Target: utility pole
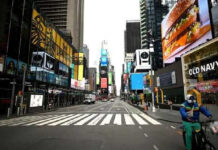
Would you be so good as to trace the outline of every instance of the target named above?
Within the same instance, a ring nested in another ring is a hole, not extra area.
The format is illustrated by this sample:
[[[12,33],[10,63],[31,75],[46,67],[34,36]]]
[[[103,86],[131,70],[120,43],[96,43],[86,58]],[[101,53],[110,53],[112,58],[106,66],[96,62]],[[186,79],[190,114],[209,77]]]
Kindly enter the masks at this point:
[[[154,99],[154,93],[153,78],[154,74],[153,67],[153,55],[154,51],[153,42],[151,39],[150,44],[150,48],[149,46],[150,50],[150,61],[151,67],[150,76],[152,83],[151,87],[152,97],[152,111],[155,112]]]

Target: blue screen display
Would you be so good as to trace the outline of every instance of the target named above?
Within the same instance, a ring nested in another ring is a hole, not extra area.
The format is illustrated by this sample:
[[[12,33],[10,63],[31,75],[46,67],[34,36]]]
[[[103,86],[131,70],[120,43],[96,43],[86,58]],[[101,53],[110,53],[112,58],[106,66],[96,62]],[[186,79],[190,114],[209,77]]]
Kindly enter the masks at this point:
[[[107,66],[108,62],[108,61],[107,57],[101,57],[101,66]]]
[[[143,77],[147,75],[147,73],[136,73],[134,74],[130,74],[130,79],[131,87],[130,85],[131,90],[143,90],[143,85],[144,87],[143,82]]]

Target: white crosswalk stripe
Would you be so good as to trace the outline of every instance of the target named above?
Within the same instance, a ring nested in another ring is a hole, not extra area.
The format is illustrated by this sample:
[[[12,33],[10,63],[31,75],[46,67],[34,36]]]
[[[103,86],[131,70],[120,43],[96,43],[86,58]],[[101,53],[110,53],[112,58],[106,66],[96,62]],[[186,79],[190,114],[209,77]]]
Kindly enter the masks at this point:
[[[114,124],[119,125],[121,125],[122,124],[121,119],[121,114],[116,114],[115,117]]]
[[[114,114],[108,114],[105,119],[104,119],[100,125],[103,125],[110,124],[110,121],[113,115]]]
[[[147,120],[151,123],[155,125],[161,125],[161,123],[157,121],[145,114],[140,114],[143,118]]]
[[[92,114],[92,115],[82,120],[75,124],[73,125],[79,125],[77,126],[82,125],[84,124],[90,120],[94,117],[98,115],[96,114]]]
[[[50,126],[55,126],[59,124],[63,123],[67,121],[77,117],[81,115],[82,114],[78,114],[73,116],[72,116],[68,118],[61,120],[60,121],[49,124],[47,125]]]
[[[7,126],[12,126],[10,127],[19,126],[71,126],[69,125],[78,126],[86,126],[84,125],[91,126],[96,126],[115,125],[119,126],[124,125],[130,126],[137,125],[162,125],[162,124],[151,117],[145,114],[141,113],[137,114],[138,113],[128,114],[106,114],[102,113],[98,114],[97,113],[95,114],[72,114],[52,115],[30,116],[26,117],[16,118],[8,120],[1,120],[0,125],[0,127]]]
[[[88,125],[92,126],[97,124],[105,115],[106,114],[101,114],[98,116],[89,123]]]
[[[62,124],[60,125],[63,126],[68,126],[82,119],[83,118],[87,117],[88,115],[89,117],[89,114],[85,114],[75,119],[69,121]]]
[[[129,114],[124,114],[124,118],[125,118],[126,125],[134,125],[134,123],[132,119]]]
[[[133,118],[141,125],[148,125],[148,123],[141,118],[136,114],[132,114]]]

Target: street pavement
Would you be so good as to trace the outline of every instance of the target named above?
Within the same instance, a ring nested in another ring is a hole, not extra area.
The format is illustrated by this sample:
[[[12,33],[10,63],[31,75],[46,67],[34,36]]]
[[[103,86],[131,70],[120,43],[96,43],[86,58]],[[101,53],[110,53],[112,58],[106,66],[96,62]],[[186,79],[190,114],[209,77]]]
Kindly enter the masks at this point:
[[[181,130],[178,123],[164,121],[157,117],[159,115],[153,116],[143,112],[131,105],[117,98],[116,98],[114,102],[96,102],[95,104],[87,105],[77,105],[58,109],[55,111],[20,117],[0,121],[0,148],[3,150],[61,150],[114,150],[185,150],[182,139]]]

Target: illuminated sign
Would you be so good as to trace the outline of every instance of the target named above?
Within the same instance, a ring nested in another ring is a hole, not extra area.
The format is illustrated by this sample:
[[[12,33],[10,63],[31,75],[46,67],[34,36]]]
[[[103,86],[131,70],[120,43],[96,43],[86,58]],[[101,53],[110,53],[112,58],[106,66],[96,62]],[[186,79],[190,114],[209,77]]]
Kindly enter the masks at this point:
[[[31,95],[30,103],[30,107],[38,107],[42,106],[43,102],[43,95]]]
[[[163,55],[164,63],[170,63],[174,62],[176,57],[180,57],[181,55],[203,43],[205,43],[207,40],[212,38],[210,18],[209,16],[209,12],[208,1],[204,0],[179,0],[177,3],[168,14],[162,22],[161,26],[162,34],[162,43]]]
[[[107,57],[101,57],[101,66],[107,66],[108,65],[108,61]]]
[[[32,44],[45,50],[45,52],[56,58],[58,60],[70,67],[70,66],[72,62],[72,55],[73,49],[71,45],[56,31],[52,24],[47,21],[40,15],[36,9],[33,9],[32,18],[32,23],[31,36]]]
[[[101,78],[101,88],[107,88],[107,78]]]
[[[107,56],[107,50],[105,49],[101,49],[101,56]]]
[[[4,71],[3,70],[4,62],[4,57],[2,56],[0,56],[0,72]]]
[[[111,85],[112,83],[112,72],[109,72],[108,75],[108,84]]]
[[[83,58],[84,54],[83,53],[79,53],[79,58],[78,71],[78,80],[81,81],[83,80],[83,72],[84,68],[83,63]]]
[[[99,85],[100,81],[100,76],[98,72],[96,75],[96,85]]]

